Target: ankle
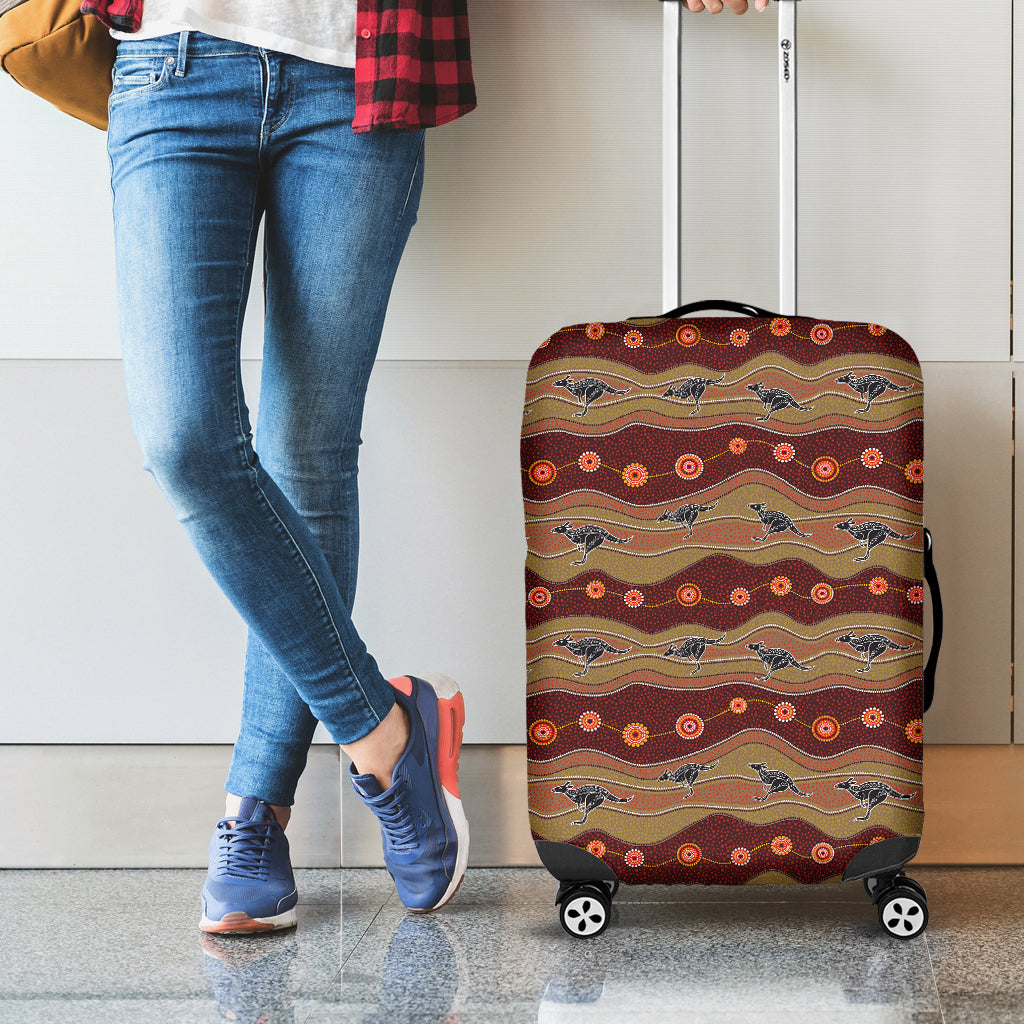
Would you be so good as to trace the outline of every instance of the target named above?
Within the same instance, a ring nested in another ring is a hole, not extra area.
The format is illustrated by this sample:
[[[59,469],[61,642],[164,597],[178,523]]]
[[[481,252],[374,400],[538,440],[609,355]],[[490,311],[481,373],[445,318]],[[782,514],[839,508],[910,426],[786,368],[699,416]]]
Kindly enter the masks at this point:
[[[239,811],[242,797],[228,793],[226,797],[225,804],[225,818],[234,822]],[[292,810],[290,806],[268,805],[272,807],[276,820],[284,832],[290,819]]]
[[[393,783],[393,771],[406,748],[411,734],[411,725],[408,714],[397,700],[390,712],[372,732],[354,743],[341,745],[342,751],[351,758],[358,774],[373,774],[382,789],[389,789]]]

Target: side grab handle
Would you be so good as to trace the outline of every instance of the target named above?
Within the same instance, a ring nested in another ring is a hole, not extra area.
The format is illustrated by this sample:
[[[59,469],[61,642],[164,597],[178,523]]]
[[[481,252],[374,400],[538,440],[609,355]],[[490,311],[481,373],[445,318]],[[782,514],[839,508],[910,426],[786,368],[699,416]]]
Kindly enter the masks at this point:
[[[939,584],[933,562],[931,532],[925,527],[924,532],[924,575],[929,587],[932,609],[933,624],[931,648],[928,660],[923,673],[924,692],[923,699],[923,710],[927,711],[931,706],[934,695],[934,687],[935,671],[941,644],[943,629],[943,616]]]

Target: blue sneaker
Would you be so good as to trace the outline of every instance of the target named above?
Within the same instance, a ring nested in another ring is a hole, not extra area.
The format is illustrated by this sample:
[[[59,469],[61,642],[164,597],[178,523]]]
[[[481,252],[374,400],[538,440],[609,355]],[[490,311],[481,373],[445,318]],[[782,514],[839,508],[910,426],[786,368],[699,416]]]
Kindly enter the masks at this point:
[[[289,857],[289,844],[269,805],[256,797],[243,797],[237,819],[226,818],[219,820],[209,848],[210,863],[201,898],[203,909],[200,930],[213,933],[249,933],[290,927],[296,924],[297,893]]]
[[[407,711],[410,722],[410,739],[393,772],[393,785],[383,792],[373,774],[357,774],[354,763],[349,766],[350,779],[357,794],[381,822],[385,865],[406,908],[418,912],[427,912],[448,903],[461,883],[468,863],[469,831],[458,789],[458,759],[465,716],[463,698],[455,682],[445,675],[431,674],[425,677],[405,676],[390,680],[398,703]]]

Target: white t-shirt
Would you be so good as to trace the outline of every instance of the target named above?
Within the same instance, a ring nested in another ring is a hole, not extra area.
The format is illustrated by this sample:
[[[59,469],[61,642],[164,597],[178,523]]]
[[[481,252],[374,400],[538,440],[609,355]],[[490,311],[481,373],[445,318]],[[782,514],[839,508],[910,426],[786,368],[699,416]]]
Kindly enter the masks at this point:
[[[355,68],[355,29],[357,0],[183,0],[145,0],[139,33],[131,33],[108,29],[114,39],[145,39],[189,29],[228,39],[295,55],[322,63],[351,68]]]

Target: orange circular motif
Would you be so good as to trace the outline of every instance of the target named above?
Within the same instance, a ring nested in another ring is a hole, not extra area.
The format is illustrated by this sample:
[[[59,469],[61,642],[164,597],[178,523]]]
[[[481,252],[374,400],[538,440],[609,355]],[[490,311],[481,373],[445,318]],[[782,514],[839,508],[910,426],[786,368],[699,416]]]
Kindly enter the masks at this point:
[[[637,487],[643,485],[646,481],[648,474],[648,470],[641,464],[637,463],[633,463],[625,467],[622,474],[623,481],[628,485],[632,487]]]
[[[732,439],[729,446],[730,450],[735,454],[741,454],[746,450],[747,442],[742,438],[737,437]]]
[[[770,324],[770,330],[774,335],[779,337],[784,336],[790,332],[791,328],[791,324],[789,320],[783,317],[777,317],[772,320]]]
[[[644,599],[643,593],[635,589],[626,592],[623,596],[623,599],[626,604],[631,607],[638,607],[643,603]]]
[[[745,699],[741,697],[735,697],[730,702],[730,710],[735,714],[743,713],[747,707],[747,703]]]
[[[830,716],[821,716],[816,719],[812,725],[812,731],[818,740],[825,742],[830,742],[835,739],[839,732],[840,728],[838,721],[834,718]]]
[[[538,348],[542,348],[547,346],[550,342],[552,340],[551,337],[547,337],[538,347]]]
[[[812,473],[819,480],[823,482],[830,482],[838,476],[839,472],[839,464],[833,457],[820,457],[812,464]]]
[[[643,342],[643,337],[640,331],[634,330],[630,330],[623,335],[623,341],[626,346],[635,348],[641,346]]]
[[[779,721],[786,722],[792,720],[796,714],[796,709],[790,702],[782,702],[774,707],[774,715]]]
[[[783,596],[787,594],[791,591],[792,587],[791,581],[784,575],[773,578],[770,585],[772,592],[779,596]]]
[[[596,452],[588,451],[581,454],[578,460],[578,465],[580,469],[586,472],[592,472],[599,468],[601,461]]]
[[[601,721],[600,716],[595,712],[586,712],[580,715],[579,721],[580,727],[585,731],[594,731],[599,728]]]
[[[906,593],[907,598],[910,603],[919,604],[923,602],[924,594],[923,588],[920,586],[915,586],[908,589]]]
[[[735,605],[742,606],[748,603],[750,599],[750,593],[745,588],[737,587],[730,593],[730,601]]]
[[[586,594],[593,599],[597,599],[603,596],[605,592],[604,584],[598,580],[592,580],[586,587]]]
[[[633,867],[641,866],[644,862],[644,856],[641,850],[635,848],[628,850],[624,857],[627,864]]]
[[[822,605],[829,603],[834,598],[834,590],[829,584],[821,582],[812,589],[811,596],[815,603]]]
[[[887,592],[888,588],[888,581],[883,577],[874,577],[869,581],[868,588],[872,594],[879,596]]]
[[[771,847],[773,853],[780,856],[788,854],[792,848],[792,842],[790,838],[784,835],[779,835],[772,840]]]
[[[908,739],[913,743],[923,743],[923,723],[921,719],[917,719],[911,721],[907,726],[905,731]]]
[[[636,747],[643,745],[649,739],[649,730],[643,724],[634,722],[627,725],[623,731],[622,735],[624,740],[628,745]]]
[[[884,326],[876,324],[867,324],[868,330],[872,335],[879,336],[887,332]]]
[[[683,584],[677,591],[676,596],[680,603],[687,606],[691,606],[700,602],[702,596],[699,587],[693,584]]]
[[[691,346],[696,344],[700,339],[700,333],[698,328],[691,324],[683,324],[676,330],[676,340],[681,344],[685,346]]]
[[[535,484],[543,486],[552,482],[556,475],[556,469],[553,463],[547,460],[537,460],[530,467],[528,471],[528,476]]]
[[[876,836],[871,839],[868,845],[871,845],[875,843],[885,841],[886,837],[884,836]]]
[[[736,328],[730,333],[729,338],[731,344],[737,347],[743,347],[749,342],[749,335],[747,331],[741,328]]]
[[[912,460],[905,468],[905,475],[908,480],[915,483],[923,483],[924,469],[923,464],[923,460]]]
[[[834,849],[830,844],[822,842],[815,845],[811,852],[811,856],[817,863],[822,864],[830,862],[834,856]]]
[[[531,725],[529,730],[530,736],[534,743],[541,745],[547,745],[554,741],[557,735],[557,730],[554,724],[548,720],[538,720]]]
[[[694,739],[701,735],[704,729],[704,723],[702,719],[695,714],[688,713],[680,716],[677,720],[675,726],[676,731],[679,736],[685,739]]]
[[[596,340],[602,337],[605,332],[605,328],[603,323],[593,322],[586,325],[586,333],[589,338]]]
[[[702,852],[697,844],[688,843],[680,846],[677,852],[677,858],[679,862],[687,866],[691,866],[699,862],[702,857]]]
[[[775,446],[774,451],[774,456],[777,461],[782,462],[787,462],[792,460],[795,455],[795,448],[790,444],[786,443],[782,443]]]
[[[687,453],[679,457],[675,464],[675,470],[679,476],[684,479],[691,480],[700,476],[704,468],[704,464],[701,458],[695,454],[691,453]]]
[[[827,324],[821,323],[814,326],[809,334],[814,344],[825,345],[829,343],[833,336],[832,328]]]
[[[749,863],[751,856],[749,851],[745,848],[740,847],[732,850],[731,855],[731,859],[733,863],[739,866],[743,866]]]
[[[592,840],[585,849],[594,856],[599,857],[603,857],[606,851],[605,844],[599,840]]]
[[[880,450],[874,448],[870,448],[863,451],[861,457],[861,462],[866,468],[873,469],[878,468],[883,462],[883,456]]]
[[[872,707],[865,709],[860,719],[864,725],[869,728],[878,728],[884,721],[884,716],[881,710],[877,708]]]
[[[551,593],[548,589],[541,587],[535,587],[529,592],[528,599],[531,606],[538,608],[546,606],[551,601],[552,597]]]

